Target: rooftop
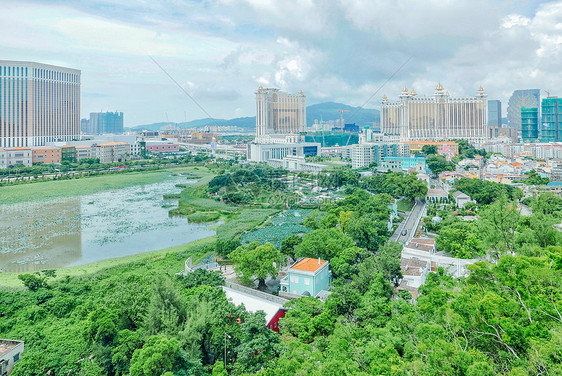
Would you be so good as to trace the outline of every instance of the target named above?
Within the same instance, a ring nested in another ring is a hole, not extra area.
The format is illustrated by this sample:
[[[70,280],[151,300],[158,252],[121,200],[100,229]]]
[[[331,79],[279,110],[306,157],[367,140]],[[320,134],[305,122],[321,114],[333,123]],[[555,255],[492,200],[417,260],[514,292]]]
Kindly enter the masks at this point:
[[[259,311],[263,311],[266,315],[266,323],[268,324],[275,315],[283,306],[282,304],[267,300],[247,293],[223,286],[222,288],[225,293],[227,299],[235,305],[239,306],[243,304],[247,311],[253,313]]]
[[[6,150],[31,150],[30,148],[20,147],[17,147],[8,149]]]
[[[295,264],[291,269],[310,272],[314,272],[321,268],[323,265],[327,263],[327,261],[318,259],[310,258],[304,258],[304,259]]]
[[[108,142],[106,143],[101,143],[97,145],[100,146],[112,146],[121,145],[125,145],[128,143],[124,142]]]
[[[11,340],[5,339],[0,339],[0,357],[4,355],[6,353],[10,351],[15,347],[20,344],[24,342],[22,341]]]

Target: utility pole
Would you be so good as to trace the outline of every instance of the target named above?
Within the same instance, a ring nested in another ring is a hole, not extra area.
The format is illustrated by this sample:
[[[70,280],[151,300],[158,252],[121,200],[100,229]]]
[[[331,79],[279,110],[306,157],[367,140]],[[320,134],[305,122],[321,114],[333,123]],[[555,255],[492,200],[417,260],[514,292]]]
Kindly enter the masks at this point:
[[[230,338],[233,338],[225,332],[224,341],[224,367],[226,371],[227,361],[227,336],[230,340]]]

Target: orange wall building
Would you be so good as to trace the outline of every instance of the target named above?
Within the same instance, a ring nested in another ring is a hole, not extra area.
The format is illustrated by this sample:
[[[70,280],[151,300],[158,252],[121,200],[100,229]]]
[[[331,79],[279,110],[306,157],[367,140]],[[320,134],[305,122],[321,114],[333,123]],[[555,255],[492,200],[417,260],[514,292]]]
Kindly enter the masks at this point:
[[[61,164],[61,149],[53,147],[41,147],[37,148],[32,148],[32,160],[33,164],[39,163],[41,162],[45,164]]]

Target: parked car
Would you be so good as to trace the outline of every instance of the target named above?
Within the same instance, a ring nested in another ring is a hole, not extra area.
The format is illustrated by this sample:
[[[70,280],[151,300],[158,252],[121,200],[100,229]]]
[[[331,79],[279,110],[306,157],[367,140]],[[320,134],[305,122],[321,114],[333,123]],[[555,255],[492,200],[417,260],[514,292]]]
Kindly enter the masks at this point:
[[[405,229],[403,229],[401,233],[402,236],[406,236],[407,234],[407,230]]]

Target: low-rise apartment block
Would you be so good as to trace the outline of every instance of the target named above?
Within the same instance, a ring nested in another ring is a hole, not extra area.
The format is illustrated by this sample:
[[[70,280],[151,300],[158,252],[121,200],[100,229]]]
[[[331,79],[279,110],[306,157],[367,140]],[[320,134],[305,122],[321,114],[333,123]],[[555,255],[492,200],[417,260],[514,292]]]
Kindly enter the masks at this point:
[[[92,158],[99,158],[100,163],[111,163],[122,162],[126,160],[130,152],[130,147],[128,143],[124,142],[109,142],[107,143],[103,143],[92,145]]]
[[[32,163],[34,164],[38,163],[51,164],[61,164],[61,149],[54,147],[37,147],[32,149]]]

